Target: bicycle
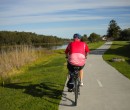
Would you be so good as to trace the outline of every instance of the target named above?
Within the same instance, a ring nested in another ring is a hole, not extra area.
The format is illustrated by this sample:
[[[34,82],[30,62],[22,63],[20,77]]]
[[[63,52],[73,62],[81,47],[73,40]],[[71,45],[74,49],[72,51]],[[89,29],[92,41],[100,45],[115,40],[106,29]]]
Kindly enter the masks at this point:
[[[75,66],[74,68],[74,72],[70,73],[70,77],[73,78],[74,82],[73,93],[74,91],[75,97],[75,104],[77,107],[77,103],[78,95],[80,95],[80,86],[79,73],[79,69],[80,67]]]

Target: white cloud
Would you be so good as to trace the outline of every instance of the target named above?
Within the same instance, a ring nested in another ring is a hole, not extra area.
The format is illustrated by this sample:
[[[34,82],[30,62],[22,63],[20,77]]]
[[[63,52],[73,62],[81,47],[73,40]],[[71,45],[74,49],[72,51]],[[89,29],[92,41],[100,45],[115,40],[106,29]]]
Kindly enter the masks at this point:
[[[125,17],[130,17],[130,14],[121,14],[118,16]]]
[[[2,7],[7,9],[5,10],[0,11],[0,16],[3,17],[13,16],[28,15],[32,14],[47,13],[51,12],[64,11],[78,9],[89,9],[102,8],[116,6],[130,6],[130,4],[129,0],[114,0],[116,1],[110,0],[24,0],[17,2],[19,1],[13,0],[17,3],[11,4],[9,6],[8,2],[9,0],[7,2],[8,5],[4,5],[6,7]],[[0,4],[1,7],[2,5],[3,4]],[[6,3],[5,1],[4,4]]]
[[[47,15],[31,16],[23,16],[17,17],[5,18],[1,18],[0,23],[0,25],[12,25],[19,24],[34,23],[39,23],[52,22],[56,22],[67,21],[71,21],[86,20],[96,20],[101,19],[105,19],[107,18],[102,16],[98,16],[82,15],[77,14],[67,15],[60,15],[56,14],[58,15]]]

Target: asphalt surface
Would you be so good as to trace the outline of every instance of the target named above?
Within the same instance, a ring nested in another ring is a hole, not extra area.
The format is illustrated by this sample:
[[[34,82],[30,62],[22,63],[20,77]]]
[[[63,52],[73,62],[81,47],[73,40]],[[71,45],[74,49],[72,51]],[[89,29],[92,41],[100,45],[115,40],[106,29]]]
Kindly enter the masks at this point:
[[[84,80],[84,84],[80,89],[80,94],[78,100],[78,104],[76,107],[74,104],[74,94],[73,92],[71,93],[67,91],[67,89],[66,85],[65,85],[62,97],[62,99],[59,106],[59,110],[130,110],[130,80],[124,76],[111,66],[105,62],[102,58],[102,54],[110,47],[111,43],[112,42],[108,42],[96,50],[91,52],[89,55],[84,68],[84,77],[83,82]]]

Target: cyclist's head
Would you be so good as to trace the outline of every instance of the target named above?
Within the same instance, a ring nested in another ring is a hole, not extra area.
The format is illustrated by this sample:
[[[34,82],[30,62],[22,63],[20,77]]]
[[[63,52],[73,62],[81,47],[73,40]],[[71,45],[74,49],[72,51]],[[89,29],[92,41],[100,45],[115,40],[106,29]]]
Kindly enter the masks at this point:
[[[73,35],[74,40],[76,38],[81,39],[81,35],[77,33]]]

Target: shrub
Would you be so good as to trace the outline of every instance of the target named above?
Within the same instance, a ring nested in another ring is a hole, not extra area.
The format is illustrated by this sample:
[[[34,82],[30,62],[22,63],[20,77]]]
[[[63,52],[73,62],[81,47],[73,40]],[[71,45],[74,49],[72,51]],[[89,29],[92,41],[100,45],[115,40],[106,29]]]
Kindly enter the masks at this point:
[[[9,74],[9,72],[10,72],[14,69],[18,69],[22,66],[26,64],[35,60],[36,60],[37,57],[38,59],[38,55],[36,53],[35,49],[33,47],[27,46],[23,45],[25,46],[16,46],[12,48],[14,49],[10,49],[7,51],[3,50],[5,49],[1,50],[0,59],[0,76],[2,80],[6,79],[12,75],[13,74]]]

